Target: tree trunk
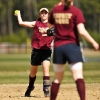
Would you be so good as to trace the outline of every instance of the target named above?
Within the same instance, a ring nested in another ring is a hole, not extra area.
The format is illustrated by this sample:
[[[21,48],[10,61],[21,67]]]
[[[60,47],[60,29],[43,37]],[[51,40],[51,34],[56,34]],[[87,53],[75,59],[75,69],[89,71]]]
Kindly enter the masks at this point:
[[[32,6],[33,10],[32,11],[34,12],[33,15],[36,20],[38,15],[39,16],[37,4],[37,0],[32,0],[32,2],[33,8]]]
[[[37,16],[38,16],[37,5],[37,1],[35,0],[28,0],[26,1],[27,9],[27,16],[28,20],[33,21],[31,20],[36,20]]]
[[[0,33],[1,36],[5,36],[7,34],[7,30],[6,21],[4,17],[3,17],[1,21],[0,32]]]
[[[78,7],[80,7],[80,3],[79,0],[74,0],[74,5]]]
[[[8,33],[13,33],[13,23],[12,18],[13,20],[12,15],[12,0],[9,0],[8,3],[8,10],[7,15],[8,19],[7,17],[8,21]]]
[[[26,14],[27,12],[27,16],[28,20],[32,21],[32,0],[28,0],[26,2],[27,8],[26,8],[27,10]]]

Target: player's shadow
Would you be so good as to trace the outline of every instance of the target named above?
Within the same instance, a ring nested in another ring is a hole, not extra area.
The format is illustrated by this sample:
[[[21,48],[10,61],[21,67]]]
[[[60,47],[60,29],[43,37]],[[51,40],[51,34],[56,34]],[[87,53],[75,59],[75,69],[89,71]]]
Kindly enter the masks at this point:
[[[42,98],[44,97],[38,96],[28,96],[30,97],[20,96],[22,97],[29,98],[33,97],[34,98]]]

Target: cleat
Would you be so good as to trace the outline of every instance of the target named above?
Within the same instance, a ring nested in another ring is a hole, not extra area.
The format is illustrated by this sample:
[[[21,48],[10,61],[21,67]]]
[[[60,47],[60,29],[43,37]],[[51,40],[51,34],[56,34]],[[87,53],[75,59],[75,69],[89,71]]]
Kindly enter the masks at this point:
[[[46,97],[50,97],[50,93],[48,88],[45,88],[44,91],[44,96]]]
[[[25,97],[30,97],[31,92],[34,88],[35,87],[31,88],[27,88],[26,92],[25,93]]]
[[[50,91],[49,93],[50,87],[51,85],[50,80],[44,80],[43,82],[43,86],[44,96],[46,97],[50,97]]]

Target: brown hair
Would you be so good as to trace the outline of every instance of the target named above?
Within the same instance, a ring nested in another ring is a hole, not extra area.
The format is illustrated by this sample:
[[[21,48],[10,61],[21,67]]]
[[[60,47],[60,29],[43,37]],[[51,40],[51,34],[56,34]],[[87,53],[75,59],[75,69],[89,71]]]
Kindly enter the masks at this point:
[[[71,2],[74,0],[64,0],[65,9],[67,9],[71,6]]]

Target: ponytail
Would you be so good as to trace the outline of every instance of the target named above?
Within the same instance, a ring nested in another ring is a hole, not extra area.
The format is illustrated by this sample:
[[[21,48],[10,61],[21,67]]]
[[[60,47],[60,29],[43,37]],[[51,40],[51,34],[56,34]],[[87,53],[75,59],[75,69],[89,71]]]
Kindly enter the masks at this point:
[[[68,9],[71,5],[72,0],[64,0],[65,9]]]

